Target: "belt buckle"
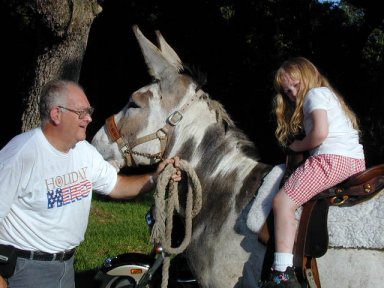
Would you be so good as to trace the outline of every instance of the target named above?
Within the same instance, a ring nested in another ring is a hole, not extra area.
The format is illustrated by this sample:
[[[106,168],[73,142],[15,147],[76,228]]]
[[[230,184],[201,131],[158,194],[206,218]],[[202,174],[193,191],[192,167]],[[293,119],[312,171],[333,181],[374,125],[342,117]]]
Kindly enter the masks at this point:
[[[53,256],[52,261],[58,261],[62,262],[64,258],[65,254],[65,252],[57,252],[59,253],[54,253]]]
[[[75,249],[69,249],[71,250],[66,250],[60,253],[59,254],[60,258],[59,256],[59,261],[64,261],[69,259],[74,253]],[[68,259],[65,258],[68,256]]]
[[[62,261],[60,262],[64,261],[64,260],[66,256],[69,252],[70,251],[64,251],[60,253],[59,254],[59,261]]]

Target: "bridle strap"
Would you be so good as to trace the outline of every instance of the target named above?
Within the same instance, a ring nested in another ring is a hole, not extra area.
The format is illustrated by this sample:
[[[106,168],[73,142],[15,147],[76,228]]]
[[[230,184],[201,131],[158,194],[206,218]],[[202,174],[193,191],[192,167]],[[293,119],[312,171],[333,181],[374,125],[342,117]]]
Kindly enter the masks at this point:
[[[106,127],[109,135],[112,140],[116,142],[121,152],[126,160],[126,163],[128,167],[136,165],[133,158],[133,154],[149,158],[150,159],[163,159],[162,157],[166,148],[169,139],[168,135],[171,130],[182,120],[184,111],[205,93],[200,89],[192,96],[192,98],[188,101],[179,109],[170,114],[166,120],[166,124],[161,128],[155,132],[139,138],[133,141],[131,148],[121,135],[116,125],[114,118],[115,114],[111,116],[106,119]],[[155,154],[143,153],[133,151],[133,148],[139,145],[157,139],[160,141],[160,152]]]
[[[111,139],[115,142],[116,142],[126,161],[126,163],[128,167],[136,165],[133,158],[132,154],[128,152],[130,151],[129,144],[125,142],[123,137],[121,136],[119,131],[116,125],[114,117],[116,115],[112,115],[106,119],[106,124],[107,130]]]
[[[114,119],[114,115],[113,115],[106,119],[107,130],[112,141],[113,140],[115,142],[119,139],[121,139],[121,137],[117,127]]]
[[[180,122],[183,118],[183,114],[188,107],[196,100],[201,97],[205,93],[201,90],[198,90],[191,99],[180,108],[180,110],[177,110],[170,114],[167,119],[165,125],[154,133],[141,137],[133,141],[132,148],[144,143],[157,139],[159,139],[161,146],[161,152],[163,155],[167,142],[168,138],[167,136],[170,130]]]

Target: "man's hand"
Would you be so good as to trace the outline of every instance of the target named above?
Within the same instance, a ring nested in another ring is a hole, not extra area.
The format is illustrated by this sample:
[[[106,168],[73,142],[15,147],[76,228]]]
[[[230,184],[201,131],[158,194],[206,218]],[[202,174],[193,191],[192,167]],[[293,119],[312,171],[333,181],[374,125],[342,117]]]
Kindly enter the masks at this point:
[[[153,180],[156,182],[158,175],[163,171],[166,166],[166,165],[171,164],[176,168],[176,171],[171,177],[172,180],[177,182],[181,180],[181,172],[179,168],[179,162],[180,160],[178,156],[175,156],[175,157],[163,160],[158,166],[157,170],[156,171],[153,176]]]

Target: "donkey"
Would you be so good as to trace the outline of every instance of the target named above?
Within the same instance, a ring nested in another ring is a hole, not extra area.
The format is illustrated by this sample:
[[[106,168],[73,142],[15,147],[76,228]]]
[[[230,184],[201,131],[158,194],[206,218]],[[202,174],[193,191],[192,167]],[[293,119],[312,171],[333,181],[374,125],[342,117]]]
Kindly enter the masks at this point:
[[[142,51],[149,73],[155,79],[152,83],[134,92],[123,109],[110,117],[104,126],[95,134],[92,143],[109,162],[118,170],[131,165],[151,165],[156,163],[162,158],[172,157],[176,155],[185,160],[193,167],[200,181],[202,189],[202,207],[199,213],[193,220],[193,231],[191,241],[186,251],[187,258],[192,271],[202,287],[230,288],[235,287],[257,287],[261,276],[266,247],[258,239],[258,235],[247,226],[247,219],[254,196],[264,177],[269,173],[271,166],[261,162],[255,146],[241,130],[237,128],[231,118],[219,102],[211,99],[208,94],[202,90],[202,84],[190,74],[174,50],[157,30],[158,47],[149,41],[142,33],[138,27],[134,25],[133,30]],[[380,268],[384,266],[383,247],[362,249],[336,247],[329,249],[325,256],[318,259],[321,282],[324,287],[380,287],[383,279]],[[384,200],[380,211],[384,211]]]

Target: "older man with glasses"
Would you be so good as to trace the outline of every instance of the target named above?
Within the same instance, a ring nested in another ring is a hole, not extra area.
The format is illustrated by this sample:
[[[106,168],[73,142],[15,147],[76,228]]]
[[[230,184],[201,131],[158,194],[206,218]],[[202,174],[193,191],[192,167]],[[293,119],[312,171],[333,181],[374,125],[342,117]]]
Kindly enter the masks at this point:
[[[86,141],[86,129],[92,118],[93,110],[83,90],[76,82],[57,80],[47,84],[43,90],[40,101],[41,126],[16,136],[0,151],[0,287],[17,287],[75,288],[73,261],[76,248],[83,240],[87,225],[93,191],[115,198],[129,199],[152,189],[157,176],[168,163],[178,167],[178,158],[168,159],[160,163],[155,173],[128,176],[118,175],[115,168],[105,160],[91,144]],[[181,179],[179,170],[171,178],[177,182]]]

